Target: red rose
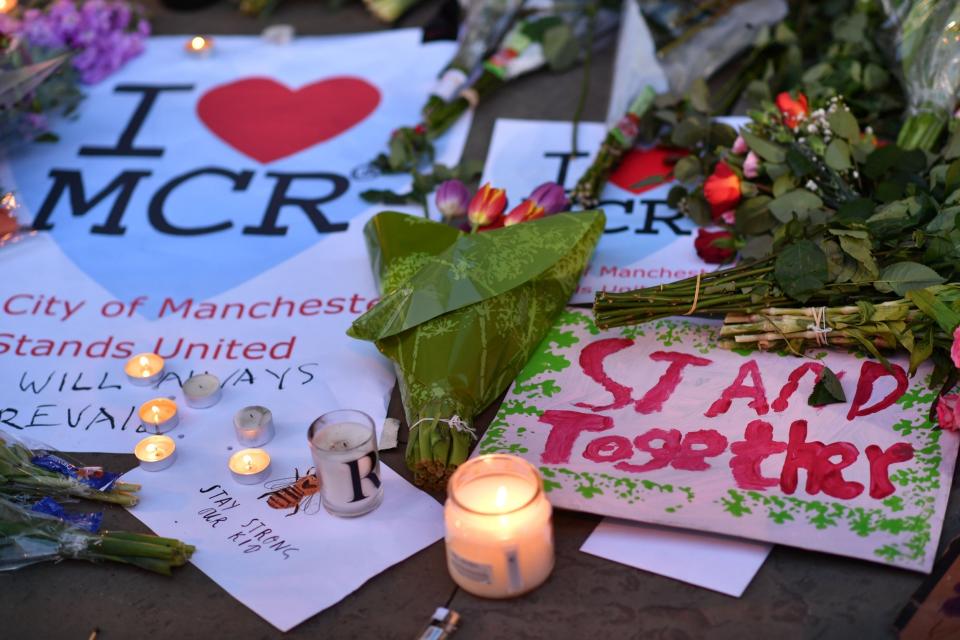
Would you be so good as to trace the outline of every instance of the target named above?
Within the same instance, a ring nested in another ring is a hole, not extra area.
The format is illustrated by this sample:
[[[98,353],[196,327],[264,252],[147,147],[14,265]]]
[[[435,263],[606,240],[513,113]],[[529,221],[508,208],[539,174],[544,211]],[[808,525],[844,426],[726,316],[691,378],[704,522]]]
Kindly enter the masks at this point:
[[[781,113],[785,124],[792,129],[797,127],[799,123],[809,115],[809,108],[806,96],[802,93],[798,93],[796,99],[788,92],[783,92],[778,94],[775,101],[777,107]]]
[[[735,209],[741,198],[741,180],[726,162],[719,162],[713,172],[706,180],[703,187],[704,197],[710,205],[713,219],[717,220],[721,215],[730,210]]]
[[[700,227],[694,243],[697,254],[706,263],[719,264],[727,262],[736,254],[733,247],[733,234],[725,230],[711,231]]]

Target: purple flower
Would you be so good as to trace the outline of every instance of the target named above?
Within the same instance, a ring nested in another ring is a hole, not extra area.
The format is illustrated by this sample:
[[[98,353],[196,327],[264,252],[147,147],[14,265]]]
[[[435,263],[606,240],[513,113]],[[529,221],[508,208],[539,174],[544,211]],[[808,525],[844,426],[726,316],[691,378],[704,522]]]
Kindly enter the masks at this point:
[[[568,209],[568,201],[564,190],[562,186],[553,182],[547,182],[537,187],[531,194],[528,199],[532,201],[537,206],[542,207],[544,211],[544,215],[551,215]]]
[[[443,216],[448,219],[462,216],[466,214],[470,196],[468,190],[460,180],[452,179],[443,182],[436,191],[435,200],[437,207]]]

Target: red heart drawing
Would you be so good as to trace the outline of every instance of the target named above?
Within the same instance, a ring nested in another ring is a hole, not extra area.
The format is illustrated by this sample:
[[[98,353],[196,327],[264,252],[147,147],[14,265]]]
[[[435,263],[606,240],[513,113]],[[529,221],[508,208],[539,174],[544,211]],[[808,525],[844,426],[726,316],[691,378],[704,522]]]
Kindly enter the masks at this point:
[[[242,79],[210,89],[202,96],[197,105],[198,116],[208,129],[234,149],[262,163],[268,163],[293,154],[337,136],[359,123],[371,114],[380,103],[380,90],[361,78],[343,76],[324,79],[293,90],[270,78],[259,77]]]
[[[610,178],[610,182],[627,191],[638,194],[657,187],[664,183],[660,182],[648,184],[634,188],[636,184],[648,178],[656,175],[663,176],[666,181],[672,180],[672,164],[667,163],[667,158],[676,158],[681,152],[675,149],[667,149],[660,146],[645,150],[634,149],[627,154]]]

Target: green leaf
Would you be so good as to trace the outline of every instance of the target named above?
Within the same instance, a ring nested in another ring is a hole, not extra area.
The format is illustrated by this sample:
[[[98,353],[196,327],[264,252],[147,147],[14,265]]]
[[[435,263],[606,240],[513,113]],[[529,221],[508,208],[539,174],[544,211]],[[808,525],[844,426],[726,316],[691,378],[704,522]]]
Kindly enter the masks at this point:
[[[638,189],[663,183],[667,181],[667,177],[662,175],[651,175],[631,185],[629,189]]]
[[[789,174],[784,174],[774,180],[772,187],[773,196],[777,198],[792,190],[796,187],[793,176]]]
[[[857,198],[841,204],[837,212],[837,218],[845,222],[860,222],[864,221],[874,213],[874,205],[873,201],[867,198]]]
[[[788,150],[786,156],[786,161],[792,172],[798,177],[803,177],[814,174],[818,168],[815,163],[803,153],[801,153],[794,144]]]
[[[814,386],[814,387],[808,399],[808,405],[815,407],[824,406],[830,404],[842,403],[846,402],[845,394],[838,378],[830,368],[824,367]]]
[[[739,250],[739,254],[742,258],[759,260],[765,258],[771,254],[773,247],[773,238],[769,235],[755,235],[748,238]]]
[[[935,321],[942,330],[951,335],[960,323],[960,315],[935,296],[931,291],[923,289],[919,289],[908,293],[905,296],[912,301],[920,311]]]
[[[572,28],[566,24],[559,24],[548,29],[544,35],[542,48],[548,65],[553,71],[562,71],[572,67],[578,60],[581,48]]]
[[[775,163],[783,163],[786,159],[786,152],[784,148],[777,144],[769,141],[752,133],[748,129],[744,128],[740,132],[745,141],[750,149],[757,153],[762,159]]]
[[[677,180],[681,182],[689,182],[700,176],[702,176],[703,172],[701,164],[698,158],[694,155],[688,155],[679,159],[675,165],[673,173]]]
[[[948,168],[945,176],[946,194],[950,194],[954,191],[960,188],[960,158],[951,163]]]
[[[778,254],[774,267],[774,274],[781,289],[789,296],[803,303],[825,286],[828,276],[828,271],[826,255],[816,244],[809,240],[804,239],[788,246]]]
[[[695,193],[688,196],[686,200],[686,211],[688,216],[693,222],[699,226],[705,226],[711,224],[712,220],[712,213],[709,205],[700,193]]]
[[[699,112],[709,114],[711,110],[710,105],[710,93],[707,84],[703,78],[697,78],[691,85],[688,94],[688,98],[692,106]]]
[[[709,134],[709,125],[694,117],[688,117],[681,121],[674,129],[671,135],[671,140],[673,144],[683,148],[692,148],[707,138]]]
[[[851,142],[857,142],[860,138],[860,129],[857,121],[851,112],[845,109],[839,109],[827,116],[828,123],[832,131],[838,136]]]
[[[735,211],[734,228],[739,235],[753,236],[767,232],[775,226],[776,222],[770,214],[767,206],[771,199],[769,196],[761,195],[741,201]]]
[[[874,278],[878,277],[879,269],[877,263],[872,254],[872,247],[869,239],[853,237],[846,235],[840,235],[839,239],[841,247],[845,253],[861,264],[866,271]]]
[[[790,191],[770,202],[768,206],[775,217],[782,222],[786,223],[795,216],[799,219],[804,219],[809,211],[822,207],[823,201],[815,194],[803,188]]]
[[[899,162],[904,154],[901,149],[893,145],[888,145],[876,149],[868,155],[864,164],[864,175],[869,178],[876,180],[880,178]]]
[[[681,202],[688,194],[687,190],[682,186],[676,185],[669,190],[666,200],[669,207],[675,209],[679,208]]]
[[[852,168],[849,145],[843,140],[834,138],[826,148],[825,159],[827,166],[836,171],[846,171]]]
[[[892,291],[902,296],[911,291],[922,289],[943,283],[945,279],[932,269],[922,264],[906,261],[891,264],[883,269],[875,286],[878,291],[885,292]]]
[[[863,82],[864,88],[868,91],[876,91],[886,86],[889,81],[890,76],[888,72],[877,64],[872,63],[868,63],[864,70],[863,77]]]

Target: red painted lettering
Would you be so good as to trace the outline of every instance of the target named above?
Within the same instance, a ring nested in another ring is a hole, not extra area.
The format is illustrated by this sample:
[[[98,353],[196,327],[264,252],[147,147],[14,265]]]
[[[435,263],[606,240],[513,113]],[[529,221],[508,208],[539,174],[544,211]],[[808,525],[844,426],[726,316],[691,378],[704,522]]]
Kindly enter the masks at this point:
[[[682,379],[682,372],[685,366],[705,366],[711,364],[711,360],[683,353],[658,351],[651,354],[650,358],[655,361],[665,361],[670,363],[665,373],[660,377],[658,381],[635,405],[636,411],[642,414],[648,414],[658,412],[662,410],[664,402],[669,399]]]
[[[777,486],[779,479],[764,477],[761,472],[761,464],[768,456],[784,452],[787,448],[787,443],[773,440],[772,436],[773,430],[772,425],[762,420],[754,420],[747,425],[744,434],[744,440],[732,443],[730,448],[733,455],[729,463],[734,479],[739,488],[747,490],[763,490],[768,487]]]
[[[629,439],[623,436],[605,436],[597,438],[591,441],[586,448],[583,454],[585,458],[594,462],[614,462],[630,458],[633,452]]]
[[[869,415],[880,411],[894,404],[905,392],[908,386],[907,376],[903,368],[895,364],[891,364],[889,369],[879,362],[865,361],[862,366],[859,379],[852,404],[847,416],[848,422],[857,417]],[[896,382],[896,387],[884,398],[878,401],[869,407],[863,407],[872,397],[876,381],[884,376],[892,376]]]
[[[798,483],[798,469],[806,469],[807,478],[805,490],[809,495],[815,495],[821,491],[827,495],[840,499],[851,499],[861,494],[864,488],[861,483],[844,480],[842,473],[843,469],[847,468],[857,459],[859,452],[853,444],[848,442],[837,442],[826,445],[818,441],[806,442],[807,430],[807,421],[798,420],[791,423],[786,459],[780,475],[780,488],[784,493],[794,494]],[[839,455],[840,461],[835,463],[830,459]]]
[[[574,405],[597,412],[625,407],[632,401],[632,388],[620,384],[607,375],[604,369],[603,362],[609,356],[633,345],[634,341],[630,339],[620,338],[612,338],[598,341],[590,344],[582,350],[579,359],[579,363],[585,374],[598,383],[613,396],[613,402],[607,405],[593,405],[581,402]]]
[[[726,449],[728,441],[720,432],[711,429],[688,432],[683,438],[680,450],[671,462],[672,467],[679,470],[697,471],[707,469],[711,467],[704,459],[719,455]]]
[[[612,418],[606,416],[570,411],[548,410],[540,416],[539,421],[552,427],[540,458],[542,463],[549,464],[561,464],[569,462],[573,446],[578,436],[584,432],[598,432],[611,429],[614,425]]]
[[[733,399],[740,398],[751,398],[748,406],[756,411],[757,415],[765,415],[769,409],[760,372],[756,361],[750,360],[742,365],[734,382],[722,392],[721,397],[712,404],[704,415],[708,417],[713,417],[725,413],[730,409]],[[753,384],[748,386],[744,384],[748,375],[751,379]]]
[[[870,464],[870,483],[869,494],[872,498],[881,499],[893,494],[895,490],[889,479],[889,465],[909,461],[914,457],[914,451],[911,444],[902,442],[893,444],[885,452],[878,445],[870,445],[866,447],[865,452]]]
[[[654,428],[636,437],[633,442],[636,448],[651,455],[651,460],[641,465],[636,465],[623,461],[616,463],[615,468],[623,471],[639,473],[664,468],[671,462],[679,451],[681,440],[681,432],[675,429],[664,429]],[[657,440],[663,441],[663,445],[657,448],[651,446],[652,442]]]
[[[773,402],[772,407],[775,412],[782,412],[788,408],[789,399],[798,388],[801,378],[809,371],[815,372],[815,380],[818,380],[824,368],[821,363],[810,362],[812,363],[805,363],[795,369],[789,374],[787,383],[783,387],[778,396]]]

